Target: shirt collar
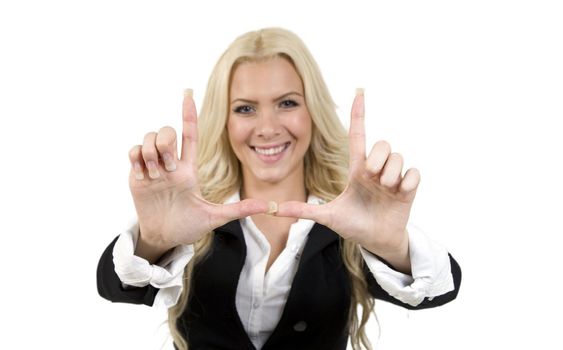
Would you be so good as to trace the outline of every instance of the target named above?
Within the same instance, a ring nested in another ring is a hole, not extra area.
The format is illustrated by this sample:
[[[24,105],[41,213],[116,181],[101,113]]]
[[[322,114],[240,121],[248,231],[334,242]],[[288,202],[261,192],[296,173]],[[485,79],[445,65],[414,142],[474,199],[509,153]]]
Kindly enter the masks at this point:
[[[308,242],[302,254],[301,263],[306,261],[316,255],[319,251],[323,250],[326,246],[339,239],[339,236],[333,231],[323,225],[313,224],[311,228],[300,227],[300,229],[305,229],[310,232],[308,234]],[[232,233],[241,240],[244,241],[244,237],[240,220],[234,220],[222,226],[223,230]],[[326,203],[325,201],[313,195],[309,195],[308,198],[307,203],[320,205]],[[240,201],[240,195],[238,190],[223,203],[226,204],[231,204]],[[310,220],[300,219],[295,225],[308,225]]]

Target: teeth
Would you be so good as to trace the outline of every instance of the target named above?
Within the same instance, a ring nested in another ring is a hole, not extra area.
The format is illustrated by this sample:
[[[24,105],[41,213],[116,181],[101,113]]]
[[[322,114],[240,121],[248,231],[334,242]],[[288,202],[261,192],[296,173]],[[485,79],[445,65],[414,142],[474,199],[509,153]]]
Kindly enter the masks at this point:
[[[273,148],[266,148],[268,149],[260,148],[256,147],[254,148],[257,153],[265,155],[272,155],[277,154],[281,152],[286,148],[287,144],[286,144]]]

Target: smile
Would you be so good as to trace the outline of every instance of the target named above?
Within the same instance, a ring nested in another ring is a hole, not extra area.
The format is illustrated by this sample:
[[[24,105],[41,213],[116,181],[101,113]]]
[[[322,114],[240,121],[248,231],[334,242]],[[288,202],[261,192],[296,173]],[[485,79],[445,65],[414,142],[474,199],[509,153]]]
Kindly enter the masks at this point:
[[[251,146],[251,149],[256,152],[259,158],[269,163],[273,161],[275,162],[280,159],[286,149],[290,146],[291,142],[287,142],[278,146],[266,148],[260,147]]]
[[[288,142],[286,143],[276,147],[268,148],[250,147],[255,151],[260,154],[265,155],[274,155],[282,152],[288,147],[290,143]]]

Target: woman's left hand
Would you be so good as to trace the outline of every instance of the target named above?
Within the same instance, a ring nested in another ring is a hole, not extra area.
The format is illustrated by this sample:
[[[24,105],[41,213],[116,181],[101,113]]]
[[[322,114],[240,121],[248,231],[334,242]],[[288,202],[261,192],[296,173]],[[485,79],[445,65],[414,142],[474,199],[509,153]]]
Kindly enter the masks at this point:
[[[408,253],[408,234],[406,227],[420,178],[418,170],[414,168],[409,169],[402,176],[403,158],[399,153],[391,153],[391,146],[385,141],[376,142],[367,158],[365,148],[364,107],[363,91],[356,95],[352,108],[349,135],[349,144],[350,164],[348,185],[338,197],[325,205],[313,205],[295,201],[280,203],[276,215],[280,216],[310,219],[328,227],[344,238],[358,243],[364,248],[386,260],[399,270],[407,271],[411,268]]]

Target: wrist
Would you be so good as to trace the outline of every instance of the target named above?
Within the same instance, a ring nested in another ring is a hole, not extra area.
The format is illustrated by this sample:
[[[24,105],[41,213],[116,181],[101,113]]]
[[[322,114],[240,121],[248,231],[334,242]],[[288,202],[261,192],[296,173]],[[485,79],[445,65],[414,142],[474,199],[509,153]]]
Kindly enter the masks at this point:
[[[368,242],[360,245],[365,249],[384,260],[393,266],[396,270],[407,274],[411,274],[411,266],[409,244],[408,233],[405,229],[405,233],[400,241],[393,242],[393,244],[383,244],[375,242]]]
[[[156,236],[144,235],[142,230],[140,230],[139,234],[135,248],[135,255],[145,259],[152,264],[159,260],[162,255],[177,245],[173,243],[162,240],[160,237]]]

